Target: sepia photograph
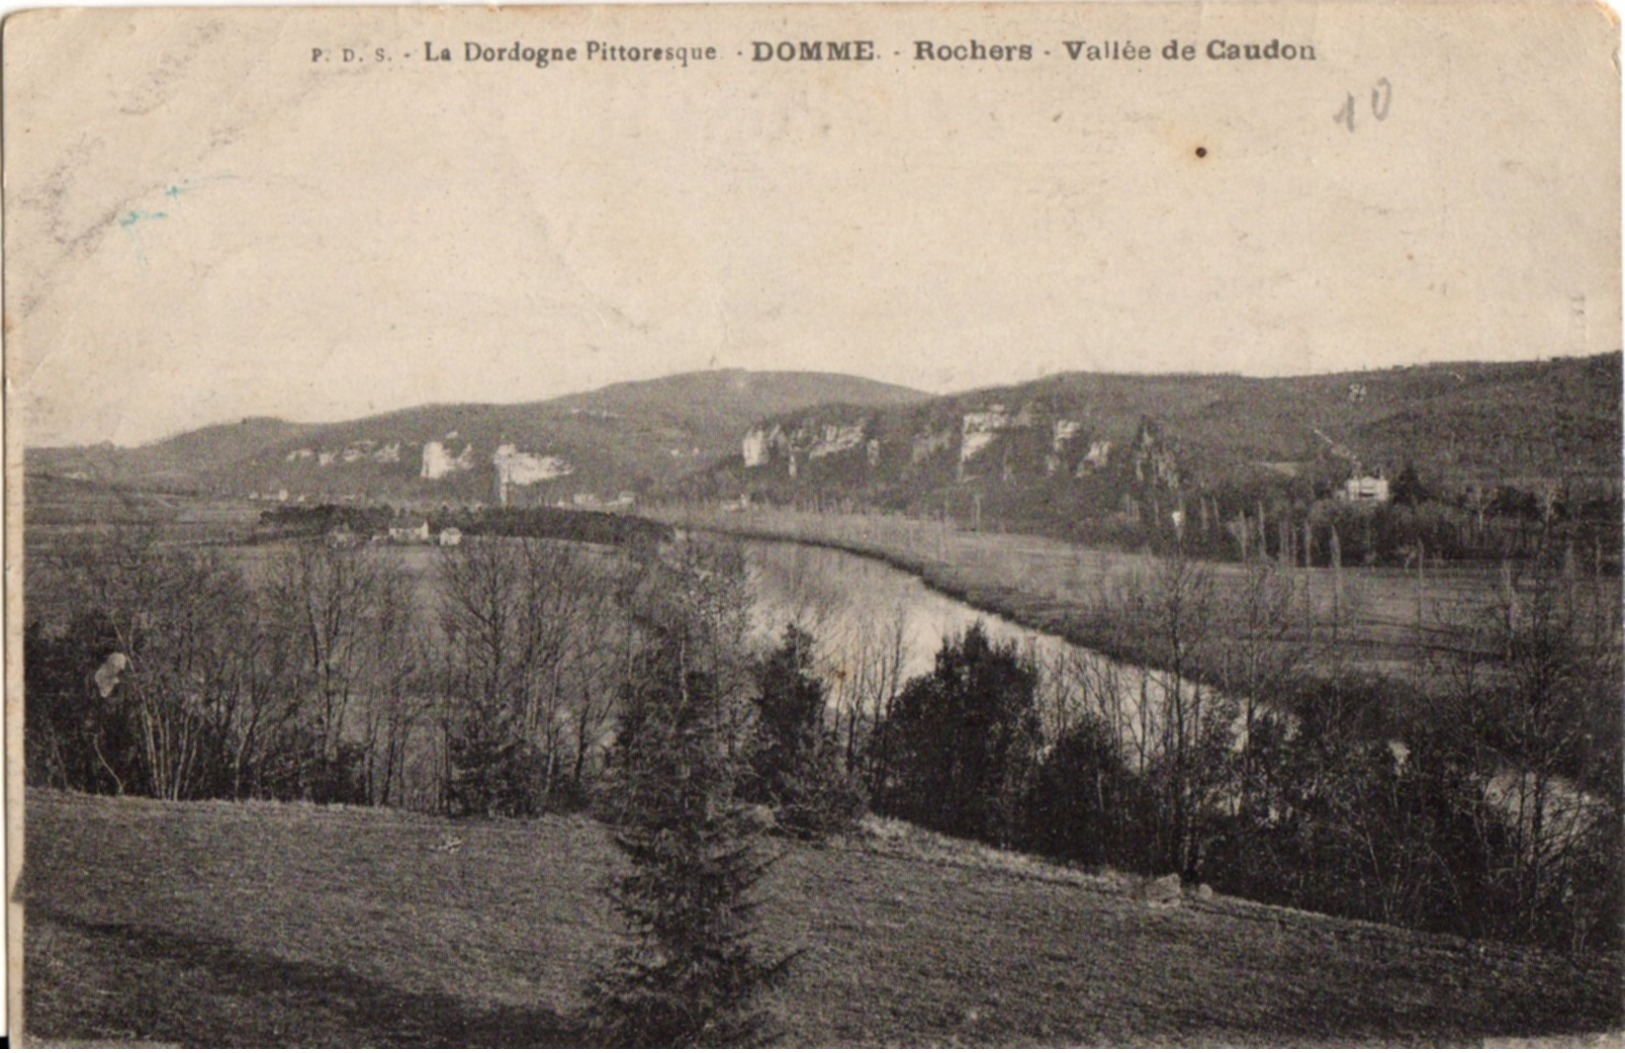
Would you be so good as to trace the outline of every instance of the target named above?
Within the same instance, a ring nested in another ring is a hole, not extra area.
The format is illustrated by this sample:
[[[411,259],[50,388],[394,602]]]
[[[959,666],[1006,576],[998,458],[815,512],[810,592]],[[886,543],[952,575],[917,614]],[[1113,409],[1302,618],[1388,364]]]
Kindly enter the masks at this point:
[[[1621,129],[1618,16],[1583,2],[1104,2],[35,9],[3,22],[7,1018],[15,1045],[228,1047],[969,1047],[1618,1045],[1625,1036],[1625,635],[1622,631]]]

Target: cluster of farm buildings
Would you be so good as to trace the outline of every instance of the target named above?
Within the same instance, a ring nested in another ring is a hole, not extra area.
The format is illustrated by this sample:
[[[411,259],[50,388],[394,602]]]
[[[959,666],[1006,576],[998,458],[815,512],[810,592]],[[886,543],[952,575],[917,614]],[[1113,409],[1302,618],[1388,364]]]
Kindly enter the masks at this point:
[[[385,532],[373,536],[370,540],[374,542],[385,541],[398,544],[432,544],[444,547],[454,547],[462,544],[463,532],[455,526],[443,527],[437,531],[432,529],[427,518],[418,516],[398,516],[391,520]],[[360,544],[364,539],[347,525],[341,523],[326,533],[328,543],[337,547],[348,547]]]

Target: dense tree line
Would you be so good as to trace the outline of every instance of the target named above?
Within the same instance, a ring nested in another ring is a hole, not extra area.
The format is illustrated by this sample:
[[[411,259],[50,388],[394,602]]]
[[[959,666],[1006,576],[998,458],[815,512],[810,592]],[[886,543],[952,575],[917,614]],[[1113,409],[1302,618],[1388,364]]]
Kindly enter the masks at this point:
[[[283,536],[319,536],[342,527],[364,538],[386,532],[394,513],[388,505],[369,506],[331,503],[320,503],[315,505],[291,504],[263,510],[260,515],[260,524]]]
[[[635,547],[643,550],[671,539],[672,533],[669,527],[636,516],[598,511],[547,507],[490,508],[473,511],[443,511],[431,517],[434,526],[455,526],[470,534],[504,537],[527,537]]]
[[[601,768],[629,632],[621,605],[638,565],[564,544],[526,539],[488,541],[436,552],[431,572],[415,577],[386,551],[306,541],[253,550],[258,559],[233,561],[219,550],[161,545],[146,535],[119,534],[71,545],[31,572],[30,589],[54,594],[54,607],[75,613],[53,625],[34,619],[25,632],[27,774],[33,784],[171,798],[251,797],[401,805],[460,814],[533,814],[563,800],[576,800]]]
[[[738,549],[686,543],[611,552],[533,538],[474,538],[455,548],[435,550],[428,573],[413,575],[389,550],[306,541],[253,549],[258,558],[234,562],[222,550],[159,544],[150,534],[118,533],[69,545],[32,570],[29,588],[68,614],[53,624],[35,618],[25,631],[27,777],[32,784],[175,799],[261,798],[400,805],[464,816],[527,815],[590,804],[621,726],[626,694],[661,612],[681,601],[685,619],[707,618],[707,632],[746,654],[750,606],[744,559]],[[810,674],[811,639],[791,627],[780,650],[706,668],[720,690],[749,703],[729,709],[742,798],[773,808],[787,831],[818,837],[851,821],[862,808],[862,789],[846,769],[830,720],[828,689]]]
[[[468,509],[443,506],[421,515],[435,531],[452,526],[467,534],[572,541],[608,545],[647,547],[671,539],[670,528],[637,516],[589,510],[549,507]],[[318,537],[345,529],[361,540],[386,534],[397,510],[390,506],[320,503],[283,505],[261,511],[260,524],[278,537]],[[403,506],[400,514],[410,514]]]
[[[890,706],[877,737],[886,765],[873,793],[878,809],[934,828],[1084,863],[1179,876],[1242,896],[1403,925],[1583,949],[1618,949],[1621,935],[1621,648],[1613,583],[1565,572],[1562,557],[1549,553],[1487,606],[1443,613],[1469,642],[1412,674],[1421,684],[1401,718],[1386,712],[1393,684],[1366,673],[1310,671],[1307,647],[1286,630],[1298,601],[1290,579],[1272,563],[1254,563],[1247,591],[1220,611],[1206,570],[1176,555],[1122,591],[1109,605],[1119,632],[1132,633],[1152,657],[1138,666],[1079,657],[1070,667],[1046,670],[1011,646],[993,646],[977,628],[944,643],[933,672],[906,685]],[[1043,695],[1066,686],[1064,715],[1045,721]]]

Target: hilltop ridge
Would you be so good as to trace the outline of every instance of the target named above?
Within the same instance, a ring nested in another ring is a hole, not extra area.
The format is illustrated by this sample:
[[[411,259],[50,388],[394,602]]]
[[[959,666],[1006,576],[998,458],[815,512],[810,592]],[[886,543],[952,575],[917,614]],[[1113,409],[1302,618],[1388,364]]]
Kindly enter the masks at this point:
[[[910,389],[835,373],[715,370],[620,384],[543,401],[512,404],[470,403],[430,404],[332,424],[301,424],[263,417],[210,426],[132,449],[105,446],[27,449],[28,470],[115,483],[316,500],[373,500],[494,501],[500,476],[533,504],[586,494],[608,501],[622,492],[660,488],[727,453],[754,419],[835,400],[866,405],[899,404],[926,396]]]
[[[1574,502],[1617,497],[1621,470],[1621,355],[1617,352],[1588,358],[1506,363],[1457,363],[1286,378],[1254,378],[1231,374],[1132,375],[1071,373],[887,407],[832,405],[768,416],[740,437],[740,448],[693,485],[695,495],[746,495],[778,503],[952,514],[963,522],[973,510],[1016,528],[1063,534],[1077,518],[1135,517],[1138,506],[1208,512],[1199,495],[1221,499],[1233,511],[1275,493],[1300,504],[1333,494],[1351,475],[1413,473],[1433,492],[1453,498],[1474,489],[1485,496],[1500,488],[1561,492]]]
[[[665,497],[855,507],[967,518],[983,514],[1010,529],[1067,536],[1078,521],[1133,521],[1146,509],[1233,510],[1280,499],[1298,506],[1331,495],[1352,475],[1413,473],[1434,494],[1486,504],[1500,491],[1563,495],[1572,502],[1617,501],[1621,474],[1621,354],[1503,363],[1455,363],[1284,378],[1215,374],[1059,374],[1019,384],[938,396],[843,374],[716,370],[620,384],[540,402],[431,404],[334,424],[303,424],[262,417],[202,428],[134,449],[103,446],[27,449],[27,469],[71,478],[276,500],[471,503],[576,503],[612,505]]]

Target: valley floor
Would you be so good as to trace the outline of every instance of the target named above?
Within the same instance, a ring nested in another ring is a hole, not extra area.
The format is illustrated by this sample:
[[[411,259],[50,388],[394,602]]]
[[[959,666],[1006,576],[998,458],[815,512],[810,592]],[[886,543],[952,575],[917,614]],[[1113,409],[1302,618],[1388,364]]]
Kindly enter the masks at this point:
[[[392,811],[267,804],[171,804],[30,790],[26,804],[25,1032],[31,1040],[204,1045],[573,1045],[569,1024],[584,979],[611,947],[616,926],[602,891],[618,860],[604,828],[583,817],[472,824]],[[1132,880],[1083,874],[874,820],[862,836],[823,848],[787,845],[764,890],[762,944],[803,952],[774,1004],[787,1043],[799,1045],[1412,1044],[1596,1032],[1621,1026],[1619,963],[1574,962],[1533,949],[1469,942],[1216,898],[1157,907],[1134,896]]]
[[[671,525],[745,537],[824,546],[879,560],[917,576],[933,588],[970,605],[1083,646],[1108,651],[1123,644],[1091,623],[1091,612],[1110,608],[1115,591],[1153,567],[1147,554],[1088,547],[1041,536],[958,530],[899,515],[814,513],[771,507],[729,511],[675,506],[646,513]],[[1493,600],[1500,585],[1499,566],[1432,566],[1424,572],[1390,568],[1291,568],[1285,572],[1308,605],[1294,610],[1291,638],[1314,640],[1322,660],[1377,673],[1407,673],[1416,657],[1455,646],[1446,622]],[[1203,562],[1224,607],[1239,603],[1248,573],[1246,566],[1236,562]]]

